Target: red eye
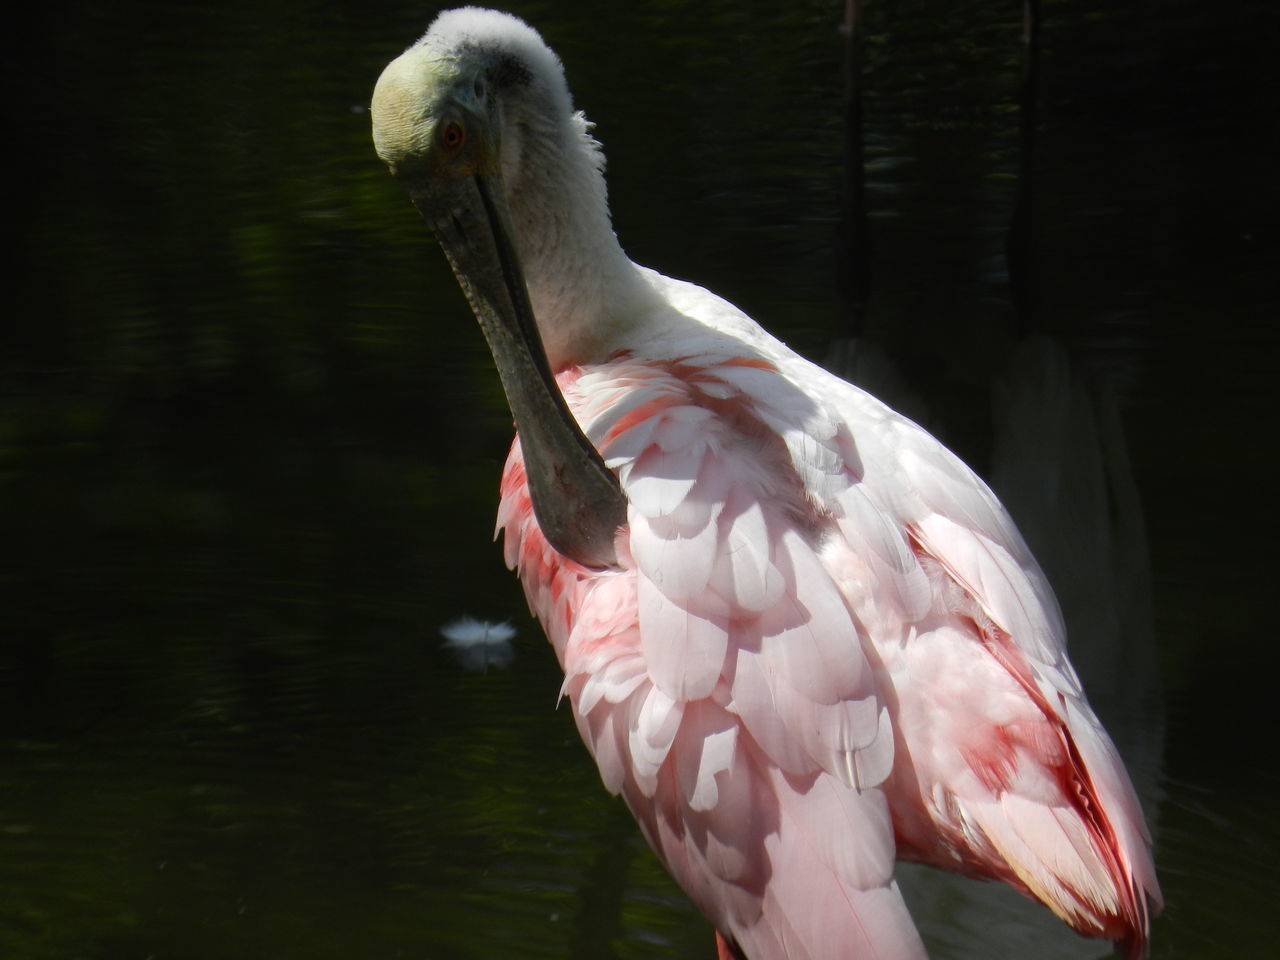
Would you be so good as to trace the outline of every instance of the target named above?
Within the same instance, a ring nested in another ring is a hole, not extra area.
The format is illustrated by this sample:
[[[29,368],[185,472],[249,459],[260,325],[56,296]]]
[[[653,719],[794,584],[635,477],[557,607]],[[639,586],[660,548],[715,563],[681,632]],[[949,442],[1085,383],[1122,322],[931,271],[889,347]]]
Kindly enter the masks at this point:
[[[458,122],[451,122],[446,125],[441,136],[443,145],[449,149],[457,149],[463,144],[465,137],[463,128]]]

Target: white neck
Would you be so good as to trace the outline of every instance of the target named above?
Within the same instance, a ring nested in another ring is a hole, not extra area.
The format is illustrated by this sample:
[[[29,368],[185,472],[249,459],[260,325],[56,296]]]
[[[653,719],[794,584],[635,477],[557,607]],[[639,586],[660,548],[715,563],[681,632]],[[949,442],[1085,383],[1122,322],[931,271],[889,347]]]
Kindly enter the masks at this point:
[[[619,340],[641,322],[654,303],[655,294],[620,247],[609,218],[602,157],[581,114],[532,129],[526,124],[511,125],[504,137],[504,180],[519,252],[533,308],[551,368],[556,371],[570,365],[600,361],[614,351]]]

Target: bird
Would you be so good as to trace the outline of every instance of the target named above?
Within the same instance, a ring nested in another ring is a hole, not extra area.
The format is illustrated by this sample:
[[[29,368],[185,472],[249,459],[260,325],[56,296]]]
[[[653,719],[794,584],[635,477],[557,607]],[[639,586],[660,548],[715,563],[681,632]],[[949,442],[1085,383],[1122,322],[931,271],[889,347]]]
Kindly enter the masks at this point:
[[[615,236],[609,211],[602,148],[570,95],[562,63],[532,26],[505,12],[469,7],[446,11],[378,77],[370,108],[375,149],[437,238],[490,347],[517,429],[500,481],[496,533],[565,674],[561,693],[608,791],[622,797],[659,860],[713,925],[721,960],[920,960],[928,955],[893,877],[899,859],[1008,884],[1043,904],[1083,935],[1111,939],[1128,958],[1147,953],[1151,918],[1163,905],[1142,810],[1123,765],[1067,658],[1063,621],[1050,587],[1007,513],[983,481],[933,436],[874,397],[795,353],[731,303],[703,288],[631,262]]]

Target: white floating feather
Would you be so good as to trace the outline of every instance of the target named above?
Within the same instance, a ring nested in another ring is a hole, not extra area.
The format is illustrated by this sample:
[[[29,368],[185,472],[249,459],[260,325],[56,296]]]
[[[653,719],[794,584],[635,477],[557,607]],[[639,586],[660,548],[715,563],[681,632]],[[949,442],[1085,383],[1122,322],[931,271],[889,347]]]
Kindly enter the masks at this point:
[[[439,631],[446,641],[445,646],[451,650],[461,665],[468,670],[485,672],[490,667],[501,669],[509,666],[515,654],[511,642],[517,631],[508,621],[497,623],[479,620],[469,616],[463,616],[442,626]]]

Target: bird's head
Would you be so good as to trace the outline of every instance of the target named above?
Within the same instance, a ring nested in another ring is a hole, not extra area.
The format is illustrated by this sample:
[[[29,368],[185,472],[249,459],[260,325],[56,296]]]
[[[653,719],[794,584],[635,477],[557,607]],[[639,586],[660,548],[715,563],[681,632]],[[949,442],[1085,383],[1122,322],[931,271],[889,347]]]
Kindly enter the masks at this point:
[[[573,191],[548,189],[548,182],[566,182],[563,172],[593,161],[581,150],[586,122],[574,117],[561,63],[533,29],[515,17],[494,11],[466,8],[442,13],[420,40],[387,66],[376,84],[371,107],[374,145],[440,242],[491,348],[520,435],[535,508],[546,538],[563,553],[589,566],[606,566],[614,561],[613,533],[626,517],[618,485],[570,414],[554,380],[533,311],[521,261],[531,235],[548,236],[542,225],[564,221],[566,205],[575,201]],[[521,198],[517,213],[526,243],[521,251],[508,198]],[[593,206],[604,212],[603,185],[595,167],[599,190]]]
[[[420,42],[390,63],[382,73],[375,88],[371,108],[375,149],[396,178],[411,189],[429,179],[456,179],[478,175],[494,175],[499,172],[501,111],[490,95],[489,71],[484,59],[445,54]]]
[[[491,180],[501,178],[510,193],[522,178],[525,145],[556,139],[554,129],[568,123],[573,112],[561,62],[533,29],[517,18],[500,12],[469,7],[445,12],[434,21],[426,34],[385,68],[376,85],[371,106],[376,151],[411,194],[434,180],[455,180],[479,176]]]

